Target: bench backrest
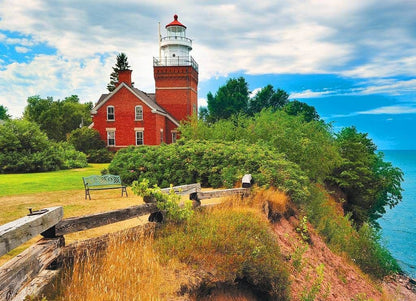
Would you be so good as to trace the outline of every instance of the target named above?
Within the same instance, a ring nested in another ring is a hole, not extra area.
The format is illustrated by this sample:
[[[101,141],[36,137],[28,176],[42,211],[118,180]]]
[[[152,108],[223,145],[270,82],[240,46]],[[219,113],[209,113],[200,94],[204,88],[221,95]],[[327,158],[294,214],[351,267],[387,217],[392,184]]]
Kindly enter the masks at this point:
[[[87,188],[87,187],[98,186],[103,186],[118,185],[118,186],[122,185],[120,176],[116,175],[91,175],[93,176],[83,177],[84,186]]]

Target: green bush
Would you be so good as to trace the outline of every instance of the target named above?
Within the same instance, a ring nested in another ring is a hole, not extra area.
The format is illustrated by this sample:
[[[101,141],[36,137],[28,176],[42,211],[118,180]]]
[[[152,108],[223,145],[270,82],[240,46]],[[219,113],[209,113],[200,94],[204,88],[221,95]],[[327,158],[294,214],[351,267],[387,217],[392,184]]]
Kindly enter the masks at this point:
[[[307,178],[297,165],[288,161],[280,154],[266,145],[250,145],[239,142],[193,141],[180,141],[174,144],[155,146],[131,147],[118,151],[109,167],[110,173],[121,175],[123,182],[128,183],[148,179],[151,185],[156,184],[161,187],[167,187],[171,184],[180,185],[200,182],[203,187],[226,187],[230,188],[240,184],[244,174],[251,173],[258,186],[271,186],[279,188],[291,196],[295,202],[305,202],[308,196],[308,182]]]
[[[24,120],[10,120],[0,126],[0,173],[29,172],[38,172],[72,168],[79,167],[83,167],[87,165],[86,156],[82,153],[77,151],[70,145],[66,143],[56,143],[49,141],[45,134],[40,130],[38,125]]]
[[[175,193],[171,185],[171,190],[167,193],[163,193],[160,188],[156,185],[149,187],[149,182],[147,179],[143,179],[140,183],[137,181],[132,182],[132,189],[133,193],[142,197],[148,197],[152,198],[156,202],[157,208],[164,212],[165,216],[168,221],[172,221],[177,223],[185,220],[189,220],[193,213],[192,202],[191,200],[185,201],[182,207],[180,203],[181,199],[180,195]]]
[[[199,120],[193,119],[180,127],[182,137],[187,140],[196,140],[245,141],[252,144],[262,144],[266,143],[272,147],[273,151],[283,153],[287,159],[299,165],[302,170],[314,181],[322,182],[331,172],[334,168],[340,164],[340,156],[332,134],[330,125],[326,124],[321,121],[314,121],[306,122],[302,116],[291,116],[282,111],[264,110],[252,117],[248,117],[241,114],[225,120],[220,120],[212,124]]]
[[[86,153],[87,157],[87,161],[90,163],[110,163],[114,156],[114,153],[105,148],[101,149],[95,150],[90,150]]]
[[[400,271],[399,265],[386,248],[382,246],[379,233],[366,223],[357,230],[353,224],[351,219],[351,214],[343,215],[335,207],[317,187],[311,190],[311,196],[308,203],[303,204],[307,209],[309,219],[319,233],[325,238],[328,245],[333,251],[347,254],[350,259],[355,262],[365,272],[377,278],[381,278],[384,276]]]
[[[88,162],[93,163],[110,163],[113,157],[113,153],[109,151],[106,147],[105,142],[101,138],[99,132],[93,129],[87,127],[84,127],[73,130],[68,137],[68,142],[72,144],[75,148],[77,150],[86,154]]]

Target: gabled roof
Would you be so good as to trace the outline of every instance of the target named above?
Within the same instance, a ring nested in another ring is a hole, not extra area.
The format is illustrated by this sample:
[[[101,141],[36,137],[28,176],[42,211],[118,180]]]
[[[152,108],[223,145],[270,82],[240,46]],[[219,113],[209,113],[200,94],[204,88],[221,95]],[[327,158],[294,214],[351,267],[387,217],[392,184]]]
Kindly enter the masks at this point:
[[[171,115],[164,109],[156,103],[155,97],[155,93],[147,93],[136,88],[128,86],[124,82],[118,85],[116,89],[110,93],[106,94],[102,94],[94,107],[91,111],[91,114],[97,114],[98,109],[100,108],[110,99],[123,87],[127,88],[128,90],[140,100],[152,110],[152,112],[166,117],[172,121],[175,125],[179,126],[179,122]]]

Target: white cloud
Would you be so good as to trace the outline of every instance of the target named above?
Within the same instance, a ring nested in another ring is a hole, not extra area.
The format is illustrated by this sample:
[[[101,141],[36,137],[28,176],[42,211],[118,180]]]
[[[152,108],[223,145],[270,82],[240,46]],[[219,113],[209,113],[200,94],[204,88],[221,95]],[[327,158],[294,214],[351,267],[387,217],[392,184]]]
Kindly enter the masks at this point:
[[[328,117],[326,118],[330,119],[341,118],[352,117],[360,115],[395,115],[412,114],[416,113],[416,107],[412,106],[401,105],[396,105],[394,106],[384,106],[369,110],[363,111],[359,111],[346,114],[335,114]],[[389,121],[394,120],[391,118],[385,119]]]
[[[400,114],[405,114],[416,113],[416,109],[415,107],[405,106],[385,106],[377,108],[370,110],[357,112],[357,115],[370,115],[389,114],[395,115]]]
[[[260,88],[255,88],[254,90],[250,92],[249,97],[252,98],[256,96],[258,92],[262,90],[262,87],[258,87]]]
[[[306,98],[340,94],[414,93],[416,85],[416,23],[413,14],[416,8],[416,2],[400,0],[392,4],[373,0],[353,1],[330,0],[282,1],[263,0],[255,2],[244,0],[233,3],[216,0],[205,2],[182,0],[176,2],[145,0],[138,2],[133,0],[71,1],[55,1],[37,0],[25,1],[3,0],[0,4],[0,30],[19,33],[23,38],[8,37],[0,32],[0,40],[14,46],[17,52],[34,51],[32,46],[45,44],[52,49],[56,49],[56,54],[45,56],[35,56],[32,62],[23,63],[1,64],[0,99],[14,115],[21,113],[27,97],[36,94],[64,97],[76,93],[81,99],[93,100],[104,92],[117,52],[125,52],[128,56],[137,88],[150,92],[154,90],[152,66],[152,56],[157,56],[157,23],[161,20],[162,28],[171,21],[174,13],[179,14],[179,20],[188,27],[188,36],[194,40],[192,54],[200,65],[200,82],[239,71],[255,75],[267,73],[334,74],[363,78],[363,85],[350,91],[330,90],[318,91],[308,90],[292,93],[291,98]],[[404,75],[406,80],[391,78]]]
[[[201,107],[207,107],[208,103],[207,105],[207,99],[205,98],[198,98],[198,106]]]
[[[291,99],[302,98],[313,98],[327,96],[335,93],[332,91],[313,91],[309,89],[299,92],[291,93],[290,96]]]
[[[30,51],[31,50],[25,47],[20,46],[16,46],[15,49],[16,52],[19,53],[26,53]]]

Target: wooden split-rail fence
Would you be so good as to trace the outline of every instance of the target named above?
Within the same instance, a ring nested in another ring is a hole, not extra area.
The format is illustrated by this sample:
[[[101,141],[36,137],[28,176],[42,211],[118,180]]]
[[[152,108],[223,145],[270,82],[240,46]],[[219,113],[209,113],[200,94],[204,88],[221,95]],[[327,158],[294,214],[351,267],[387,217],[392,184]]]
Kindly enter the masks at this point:
[[[39,241],[0,267],[0,301],[22,301],[28,296],[36,296],[40,294],[48,283],[54,279],[60,270],[56,268],[62,257],[71,246],[65,246],[64,235],[110,224],[145,215],[159,213],[155,203],[148,203],[122,209],[77,217],[63,219],[63,207],[52,207],[36,211],[31,210],[27,216],[0,226],[0,257],[15,248],[40,234],[44,237]],[[211,198],[216,198],[234,194],[245,195],[249,192],[249,188],[241,188],[207,191],[201,191],[200,183],[173,187],[176,193],[184,195],[189,194],[191,200],[195,201],[196,206],[200,205],[200,200]],[[166,188],[161,191],[168,192],[170,188]]]

